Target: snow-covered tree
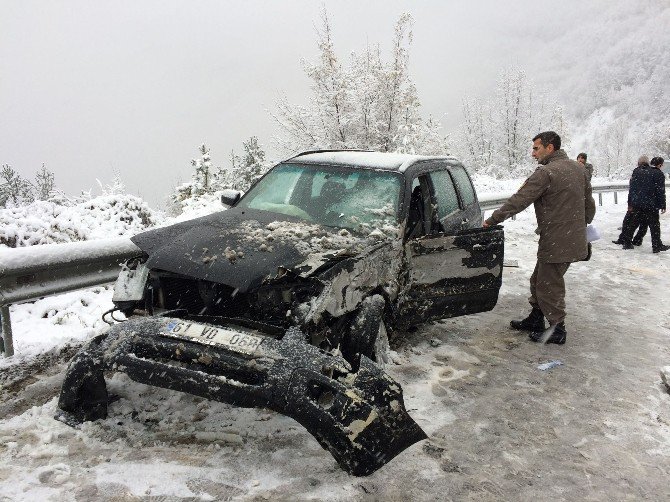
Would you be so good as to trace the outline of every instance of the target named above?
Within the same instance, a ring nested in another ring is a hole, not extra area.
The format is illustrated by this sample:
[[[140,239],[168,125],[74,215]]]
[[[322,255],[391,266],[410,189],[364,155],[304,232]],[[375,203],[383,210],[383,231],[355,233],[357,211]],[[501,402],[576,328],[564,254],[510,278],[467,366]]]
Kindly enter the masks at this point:
[[[8,205],[17,206],[30,203],[34,200],[34,189],[31,183],[22,177],[8,164],[4,164],[0,173],[0,206],[4,207]]]
[[[599,161],[598,170],[600,174],[608,177],[627,178],[635,166],[637,157],[639,157],[641,150],[641,146],[638,141],[638,138],[634,131],[630,131],[628,125],[628,121],[622,117],[611,120],[606,128],[599,133],[597,144],[597,148],[594,152],[597,156]]]
[[[37,172],[35,180],[35,200],[47,200],[55,193],[55,174],[46,169],[43,163],[41,169]]]
[[[120,195],[126,193],[126,188],[124,183],[123,183],[119,174],[115,173],[112,179],[111,183],[103,184],[100,180],[96,180],[101,190],[102,195]]]
[[[244,154],[240,173],[240,177],[245,191],[268,170],[265,164],[265,154],[258,142],[257,137],[253,136],[248,140],[243,142]]]
[[[463,119],[455,143],[456,154],[463,159],[476,171],[499,177],[514,177],[527,174],[534,164],[530,154],[530,140],[538,133],[545,130],[555,130],[561,137],[565,146],[569,143],[568,128],[562,106],[544,93],[538,91],[522,69],[511,67],[503,70],[498,79],[495,91],[486,99],[465,97],[462,106]]]
[[[190,181],[182,184],[175,188],[175,192],[171,197],[174,202],[179,203],[188,199],[197,198],[211,191],[214,174],[214,170],[211,164],[210,150],[203,142],[198,149],[200,156],[191,160],[191,165],[194,169]]]
[[[266,154],[259,143],[257,137],[253,136],[242,144],[244,152],[242,156],[236,154],[234,150],[230,153],[230,169],[224,170],[217,183],[218,189],[232,188],[236,190],[245,191],[271,167],[269,163],[265,161]]]
[[[409,74],[409,49],[412,39],[412,17],[408,14],[402,14],[395,26],[390,60],[385,61],[378,45],[366,48],[362,53],[352,53],[347,65],[341,62],[335,51],[330,21],[324,9],[317,37],[318,59],[314,62],[303,61],[303,67],[311,83],[312,95],[308,105],[291,104],[285,99],[280,99],[273,117],[282,129],[282,135],[277,142],[280,149],[290,153],[300,149],[355,148],[382,151],[399,151],[421,153],[444,153],[446,140],[440,134],[441,124],[435,120],[424,120],[420,113],[420,104],[414,84]]]
[[[665,118],[664,120],[658,123],[656,129],[650,131],[647,142],[649,151],[658,152],[658,154],[668,161],[670,156],[670,118]]]
[[[461,147],[459,153],[461,157],[466,158],[475,166],[488,166],[493,163],[494,153],[494,127],[492,107],[492,103],[476,97],[464,97],[462,104],[463,121],[461,125],[460,138],[460,142],[456,144]]]

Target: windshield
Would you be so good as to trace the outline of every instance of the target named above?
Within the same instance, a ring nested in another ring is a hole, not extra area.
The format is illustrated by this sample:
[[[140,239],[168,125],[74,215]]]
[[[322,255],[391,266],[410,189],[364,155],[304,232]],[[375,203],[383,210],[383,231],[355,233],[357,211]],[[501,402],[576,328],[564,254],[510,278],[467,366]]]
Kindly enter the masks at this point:
[[[263,210],[297,217],[324,225],[359,230],[367,228],[380,228],[386,225],[396,225],[402,176],[392,172],[313,165],[279,164],[252,188],[239,203],[237,207]]]

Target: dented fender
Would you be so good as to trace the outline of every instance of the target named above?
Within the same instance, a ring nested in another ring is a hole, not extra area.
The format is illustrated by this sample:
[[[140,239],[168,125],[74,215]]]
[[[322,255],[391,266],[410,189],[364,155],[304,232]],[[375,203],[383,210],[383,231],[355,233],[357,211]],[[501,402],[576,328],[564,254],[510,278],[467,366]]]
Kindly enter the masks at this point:
[[[344,259],[321,275],[320,279],[325,285],[323,290],[319,296],[311,301],[310,309],[305,320],[309,322],[316,322],[325,313],[338,317],[356,310],[362,301],[374,291],[381,289],[391,301],[396,299],[399,288],[398,282],[403,256],[403,249],[400,242],[387,242],[377,245],[355,256]]]

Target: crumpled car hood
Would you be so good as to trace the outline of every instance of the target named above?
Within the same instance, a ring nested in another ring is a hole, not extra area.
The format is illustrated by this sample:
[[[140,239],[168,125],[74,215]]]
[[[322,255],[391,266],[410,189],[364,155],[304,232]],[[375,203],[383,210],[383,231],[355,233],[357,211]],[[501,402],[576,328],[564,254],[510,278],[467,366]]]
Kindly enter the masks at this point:
[[[308,275],[330,260],[359,252],[372,243],[367,239],[352,235],[348,231],[309,223],[294,217],[257,210],[233,208],[163,228],[142,233],[133,237],[132,241],[148,255],[147,266],[152,269],[158,269],[196,278],[226,284],[244,292],[261,285],[265,278],[277,276],[278,266]]]

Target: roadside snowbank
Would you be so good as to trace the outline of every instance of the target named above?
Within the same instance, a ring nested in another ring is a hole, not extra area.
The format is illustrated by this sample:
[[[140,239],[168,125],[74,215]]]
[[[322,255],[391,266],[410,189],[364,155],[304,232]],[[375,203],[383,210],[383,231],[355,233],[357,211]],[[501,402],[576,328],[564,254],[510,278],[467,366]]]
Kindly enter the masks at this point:
[[[131,236],[163,221],[163,216],[150,208],[142,199],[128,194],[110,194],[75,203],[71,205],[47,201],[37,201],[25,206],[10,208],[0,208],[0,247],[18,247],[99,239],[117,236]]]

